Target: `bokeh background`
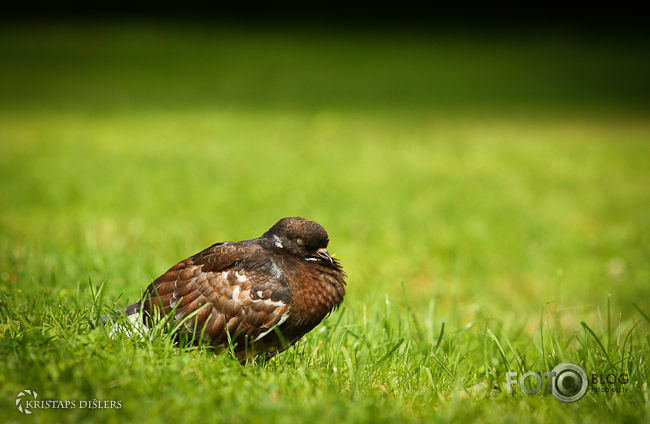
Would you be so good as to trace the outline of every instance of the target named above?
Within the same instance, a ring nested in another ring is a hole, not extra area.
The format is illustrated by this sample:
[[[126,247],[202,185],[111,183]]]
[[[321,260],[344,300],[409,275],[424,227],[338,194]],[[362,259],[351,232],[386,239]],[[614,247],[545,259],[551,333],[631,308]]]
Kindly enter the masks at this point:
[[[335,11],[310,18],[267,6],[252,14],[233,8],[178,18],[168,9],[158,17],[121,16],[119,8],[68,17],[74,2],[59,10],[51,5],[41,16],[16,5],[16,19],[5,19],[0,29],[0,287],[4,292],[48,293],[63,304],[71,302],[92,283],[105,284],[107,297],[121,305],[137,300],[146,286],[171,265],[217,241],[256,238],[283,216],[303,216],[321,223],[330,232],[331,246],[349,274],[349,307],[357,308],[389,297],[421,309],[436,301],[444,320],[470,321],[476,317],[511,315],[535,322],[547,301],[563,317],[599,314],[609,298],[616,311],[631,315],[633,302],[646,312],[650,306],[650,65],[647,36],[636,25],[607,21],[607,13],[596,14],[597,22],[546,19],[512,21],[496,12],[464,21],[457,12],[452,23],[426,9],[381,10],[364,22],[364,5],[339,20]]]

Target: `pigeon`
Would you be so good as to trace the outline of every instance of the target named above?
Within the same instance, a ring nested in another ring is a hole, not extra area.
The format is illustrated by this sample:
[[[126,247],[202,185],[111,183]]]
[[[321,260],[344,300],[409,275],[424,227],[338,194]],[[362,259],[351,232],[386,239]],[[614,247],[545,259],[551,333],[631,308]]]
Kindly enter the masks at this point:
[[[289,217],[280,220],[259,238],[237,242],[224,242],[218,243],[176,264],[147,287],[140,301],[115,312],[121,315],[126,315],[133,325],[133,330],[142,334],[147,333],[157,320],[167,318],[172,322],[176,339],[181,338],[194,344],[211,345],[219,350],[230,349],[240,361],[260,357],[269,358],[293,345],[316,326],[342,303],[345,294],[346,276],[338,260],[329,255],[327,248],[329,240],[327,231],[318,223],[299,217]],[[127,329],[114,327],[113,333],[120,330],[132,334]]]

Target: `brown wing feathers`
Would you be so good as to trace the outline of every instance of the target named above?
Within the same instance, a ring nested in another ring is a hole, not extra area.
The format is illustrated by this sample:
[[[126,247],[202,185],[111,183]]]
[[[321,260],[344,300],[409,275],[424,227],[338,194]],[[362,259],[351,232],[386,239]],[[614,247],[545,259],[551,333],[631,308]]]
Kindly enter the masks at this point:
[[[244,346],[245,336],[252,342],[281,322],[289,309],[288,304],[282,301],[289,298],[288,293],[270,290],[267,285],[281,286],[280,281],[261,281],[257,272],[250,273],[244,269],[243,265],[248,257],[258,249],[248,246],[243,246],[239,249],[231,245],[212,247],[176,265],[156,280],[148,290],[143,306],[143,311],[155,314],[157,308],[168,314],[175,308],[176,319],[186,316],[204,306],[196,315],[185,322],[183,331],[198,337],[201,333],[206,341],[214,345],[220,345],[228,342],[228,335],[236,344]]]

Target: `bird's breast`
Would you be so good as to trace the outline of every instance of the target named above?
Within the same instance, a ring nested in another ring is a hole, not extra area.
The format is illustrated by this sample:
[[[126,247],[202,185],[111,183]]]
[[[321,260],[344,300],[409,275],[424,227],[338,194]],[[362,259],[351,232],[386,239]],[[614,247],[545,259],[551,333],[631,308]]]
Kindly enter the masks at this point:
[[[311,327],[308,331],[319,323],[334,309],[342,303],[345,293],[343,277],[337,272],[315,264],[314,262],[306,262],[310,265],[299,264],[294,267],[296,273],[290,280],[291,295],[292,301],[290,307],[293,320],[297,325],[303,324]]]

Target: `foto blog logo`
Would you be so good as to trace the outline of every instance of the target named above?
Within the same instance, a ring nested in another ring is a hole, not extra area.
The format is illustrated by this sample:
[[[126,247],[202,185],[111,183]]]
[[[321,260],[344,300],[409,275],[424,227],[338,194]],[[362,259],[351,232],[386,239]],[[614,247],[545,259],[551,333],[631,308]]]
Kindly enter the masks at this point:
[[[23,409],[22,400],[24,399],[23,396],[28,395],[32,395],[35,400],[38,396],[38,394],[34,391],[32,391],[27,389],[22,391],[17,395],[16,402],[16,407],[17,405],[19,411],[26,414],[30,414],[32,413],[28,408],[27,410],[27,405]]]
[[[558,365],[550,372],[543,372],[544,376],[548,379],[547,392],[552,395],[558,400],[565,403],[571,403],[580,400],[587,392],[589,385],[589,380],[586,372],[580,365],[570,362],[565,362]],[[519,384],[523,392],[530,395],[538,393],[542,387],[542,377],[538,374],[534,372],[526,372],[522,377]],[[507,372],[506,376],[507,392],[509,395],[512,391],[512,385],[517,384],[517,372]],[[535,379],[537,383],[535,389],[528,389],[525,385],[526,380],[531,377]]]

